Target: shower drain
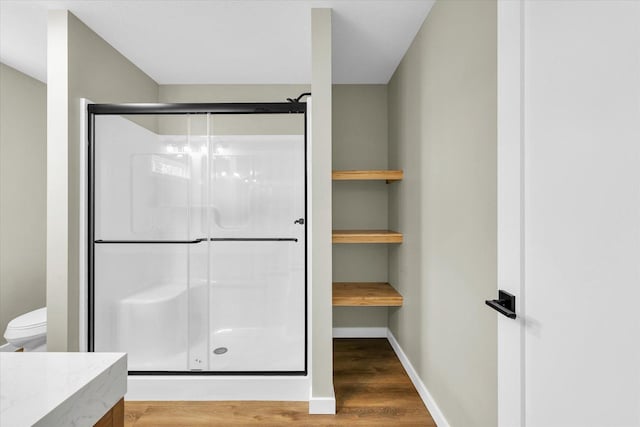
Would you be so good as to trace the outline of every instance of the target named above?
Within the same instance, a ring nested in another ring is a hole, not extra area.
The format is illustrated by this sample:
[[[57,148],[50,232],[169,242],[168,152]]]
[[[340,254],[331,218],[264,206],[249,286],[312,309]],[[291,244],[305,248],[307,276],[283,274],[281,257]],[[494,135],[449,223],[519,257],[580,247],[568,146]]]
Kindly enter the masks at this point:
[[[228,350],[226,347],[219,347],[213,350],[213,352],[214,354],[219,355],[225,354]]]

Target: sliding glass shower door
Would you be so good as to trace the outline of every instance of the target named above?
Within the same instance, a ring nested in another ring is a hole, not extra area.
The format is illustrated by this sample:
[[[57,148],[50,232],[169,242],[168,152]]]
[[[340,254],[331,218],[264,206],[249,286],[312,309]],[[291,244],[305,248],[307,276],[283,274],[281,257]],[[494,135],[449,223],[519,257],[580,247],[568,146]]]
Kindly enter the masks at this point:
[[[122,115],[115,112],[103,113],[98,107],[92,121],[92,231],[90,257],[90,349],[97,351],[127,351],[131,373],[305,373],[306,365],[305,123],[303,114],[269,114],[269,110],[255,114],[219,114],[199,110],[195,113]]]

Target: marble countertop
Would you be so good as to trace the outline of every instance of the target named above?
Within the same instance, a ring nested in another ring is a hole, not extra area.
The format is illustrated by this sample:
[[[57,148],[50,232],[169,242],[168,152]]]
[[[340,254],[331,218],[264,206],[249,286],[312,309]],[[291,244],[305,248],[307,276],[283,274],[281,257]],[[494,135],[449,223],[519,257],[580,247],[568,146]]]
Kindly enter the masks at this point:
[[[92,426],[125,395],[127,386],[127,359],[125,353],[49,353],[41,352],[14,353],[0,352],[0,426]]]

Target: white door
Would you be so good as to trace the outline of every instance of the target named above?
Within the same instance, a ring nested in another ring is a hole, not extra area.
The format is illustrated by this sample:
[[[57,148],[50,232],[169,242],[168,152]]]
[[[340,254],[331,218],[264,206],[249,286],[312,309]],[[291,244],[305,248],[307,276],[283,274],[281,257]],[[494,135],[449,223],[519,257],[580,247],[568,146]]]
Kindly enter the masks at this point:
[[[498,287],[516,296],[516,320],[498,314],[499,427],[523,426],[530,427],[623,427],[640,426],[640,1],[527,1],[499,1],[498,12],[498,120]]]

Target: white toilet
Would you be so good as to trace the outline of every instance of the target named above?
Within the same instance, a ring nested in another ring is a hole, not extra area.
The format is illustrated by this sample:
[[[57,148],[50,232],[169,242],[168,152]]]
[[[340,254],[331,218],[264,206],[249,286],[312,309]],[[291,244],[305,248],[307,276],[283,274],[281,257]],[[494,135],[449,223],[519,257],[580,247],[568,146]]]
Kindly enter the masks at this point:
[[[10,321],[5,331],[4,336],[8,343],[18,348],[23,348],[25,352],[41,352],[46,351],[47,308],[45,307],[21,315]]]

